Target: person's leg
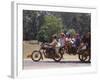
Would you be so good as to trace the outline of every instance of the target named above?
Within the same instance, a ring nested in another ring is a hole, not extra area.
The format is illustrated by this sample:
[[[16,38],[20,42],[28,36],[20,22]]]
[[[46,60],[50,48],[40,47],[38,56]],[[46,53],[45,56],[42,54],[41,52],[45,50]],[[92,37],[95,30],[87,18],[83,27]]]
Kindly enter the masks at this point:
[[[46,49],[46,54],[49,59],[50,56],[50,51],[51,51],[49,47]]]
[[[56,52],[54,48],[51,48],[51,55],[53,58]]]

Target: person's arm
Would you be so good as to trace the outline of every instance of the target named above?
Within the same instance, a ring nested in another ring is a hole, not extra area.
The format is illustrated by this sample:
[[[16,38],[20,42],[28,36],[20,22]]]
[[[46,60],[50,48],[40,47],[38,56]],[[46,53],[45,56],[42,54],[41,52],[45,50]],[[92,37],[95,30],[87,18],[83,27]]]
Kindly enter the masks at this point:
[[[58,41],[54,40],[49,44],[53,47],[55,47],[57,44],[57,42]]]
[[[54,41],[53,41],[48,45],[52,45],[50,46],[54,45]]]

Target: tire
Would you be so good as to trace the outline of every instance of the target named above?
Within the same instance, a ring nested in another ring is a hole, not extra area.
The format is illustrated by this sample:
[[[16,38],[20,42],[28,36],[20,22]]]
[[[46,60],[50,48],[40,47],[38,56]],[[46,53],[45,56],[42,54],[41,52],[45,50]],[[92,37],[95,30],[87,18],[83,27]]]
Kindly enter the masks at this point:
[[[72,49],[73,56],[74,55],[78,54],[77,53],[77,50],[74,46]]]
[[[33,51],[32,53],[32,57],[31,55],[32,60],[36,62],[41,61],[39,60],[43,57],[42,56],[41,52],[36,50],[37,51]]]
[[[80,54],[79,52],[79,56],[78,56],[80,60],[80,61],[85,62],[89,62],[90,61],[90,57],[91,57],[88,52],[89,51],[84,50],[86,51],[82,51]]]
[[[55,57],[54,55],[53,59],[55,62],[60,62],[63,56],[61,53],[55,53]]]

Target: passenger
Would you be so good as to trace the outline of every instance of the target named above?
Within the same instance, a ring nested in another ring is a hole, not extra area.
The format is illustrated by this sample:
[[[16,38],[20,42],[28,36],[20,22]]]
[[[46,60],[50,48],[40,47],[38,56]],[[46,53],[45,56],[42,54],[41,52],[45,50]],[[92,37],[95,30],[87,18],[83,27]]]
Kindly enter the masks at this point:
[[[71,37],[70,33],[66,33],[66,37],[65,48],[67,54],[68,52],[68,47],[71,47]]]
[[[80,35],[78,34],[77,33],[75,39],[75,43],[74,43],[76,48],[78,48],[80,44]]]
[[[71,37],[70,33],[66,33],[66,42],[70,42],[71,41]]]
[[[59,44],[60,42],[60,47],[64,48],[65,47],[66,39],[65,35],[66,34],[62,33],[60,35]]]

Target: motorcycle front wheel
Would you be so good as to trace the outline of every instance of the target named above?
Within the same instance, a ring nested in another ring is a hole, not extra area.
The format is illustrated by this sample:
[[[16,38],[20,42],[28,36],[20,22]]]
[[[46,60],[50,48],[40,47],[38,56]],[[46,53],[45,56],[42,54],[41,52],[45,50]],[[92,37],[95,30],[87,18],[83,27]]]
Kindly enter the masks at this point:
[[[40,60],[42,57],[42,55],[40,51],[35,50],[35,51],[32,52],[32,57],[31,55],[32,60],[36,62],[40,61]]]

